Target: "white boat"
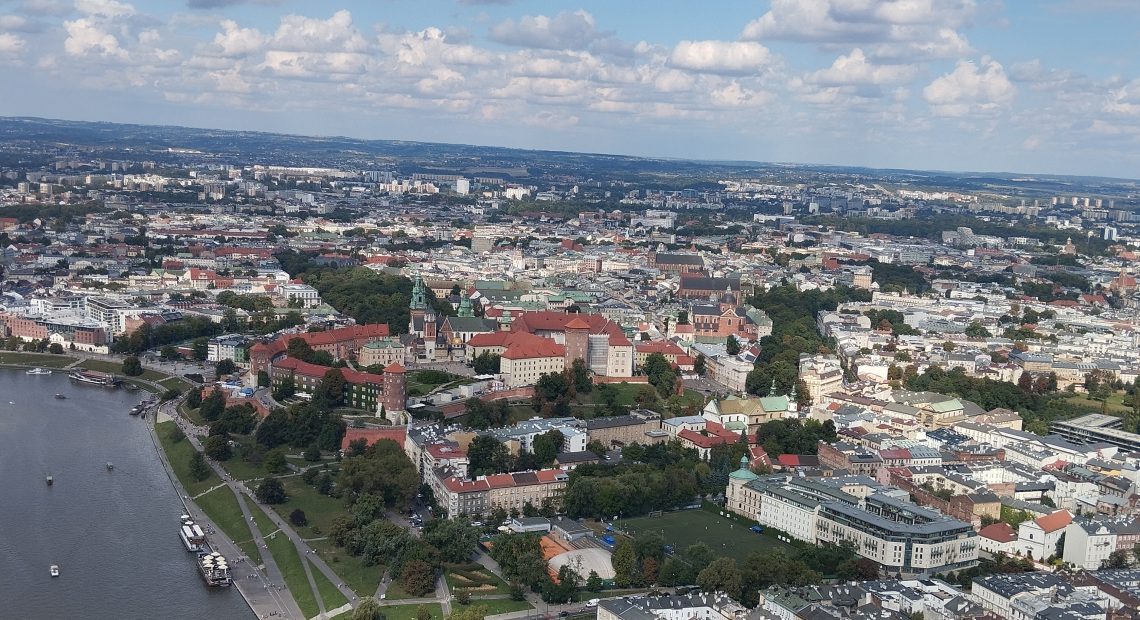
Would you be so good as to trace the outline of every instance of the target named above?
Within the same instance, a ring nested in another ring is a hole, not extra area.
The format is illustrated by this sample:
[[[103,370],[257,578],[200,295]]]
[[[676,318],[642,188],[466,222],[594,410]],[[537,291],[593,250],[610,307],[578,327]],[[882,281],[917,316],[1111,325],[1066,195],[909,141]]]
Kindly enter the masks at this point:
[[[50,566],[50,573],[51,577],[56,578],[54,577],[59,577],[60,573],[59,566],[54,564]]]
[[[183,516],[179,533],[180,538],[187,550],[194,553],[202,553],[208,549],[205,534],[200,525],[196,524],[187,516]]]
[[[38,368],[31,369],[25,372],[28,375],[48,375],[52,374],[52,371],[48,369],[42,368],[36,367]]]

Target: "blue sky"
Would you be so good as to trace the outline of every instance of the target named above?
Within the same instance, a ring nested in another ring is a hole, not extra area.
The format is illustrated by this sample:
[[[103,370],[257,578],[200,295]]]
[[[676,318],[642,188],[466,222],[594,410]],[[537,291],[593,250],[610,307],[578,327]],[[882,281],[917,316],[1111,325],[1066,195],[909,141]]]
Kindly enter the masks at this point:
[[[493,0],[394,0],[301,2],[254,0],[0,0],[0,61],[8,70],[0,96],[0,114],[463,143],[705,159],[737,159],[953,170],[989,170],[1140,177],[1140,2],[1129,0],[643,0],[560,2]]]

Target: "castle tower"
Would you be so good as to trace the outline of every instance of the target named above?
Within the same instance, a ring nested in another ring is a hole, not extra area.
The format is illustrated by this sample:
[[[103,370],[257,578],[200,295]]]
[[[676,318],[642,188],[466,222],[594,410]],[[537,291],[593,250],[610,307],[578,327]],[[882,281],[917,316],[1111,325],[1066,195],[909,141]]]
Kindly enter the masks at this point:
[[[458,317],[472,317],[474,314],[470,298],[466,294],[462,294],[458,310]]]
[[[395,424],[400,424],[406,411],[407,392],[405,368],[397,362],[385,368],[383,374],[384,379],[381,403],[388,420]]]
[[[565,363],[568,369],[577,358],[588,362],[588,354],[590,325],[580,317],[576,317],[565,325]]]

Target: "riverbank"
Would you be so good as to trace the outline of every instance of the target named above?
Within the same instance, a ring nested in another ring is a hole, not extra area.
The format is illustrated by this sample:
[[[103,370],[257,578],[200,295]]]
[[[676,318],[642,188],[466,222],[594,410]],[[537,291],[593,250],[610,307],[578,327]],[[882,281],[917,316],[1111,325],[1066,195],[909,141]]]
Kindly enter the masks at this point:
[[[233,584],[257,618],[277,617],[304,620],[287,592],[281,593],[278,584],[269,583],[260,566],[260,558],[252,558],[240,549],[236,542],[229,537],[221,535],[222,530],[191,497],[176,474],[158,434],[162,430],[173,428],[174,422],[168,412],[162,412],[152,421],[148,419],[147,423],[153,445],[168,479],[180,498],[184,511],[210,530],[209,541],[225,556],[232,559],[231,563],[234,580]],[[224,487],[213,492],[232,492]],[[164,417],[164,421],[157,420]]]

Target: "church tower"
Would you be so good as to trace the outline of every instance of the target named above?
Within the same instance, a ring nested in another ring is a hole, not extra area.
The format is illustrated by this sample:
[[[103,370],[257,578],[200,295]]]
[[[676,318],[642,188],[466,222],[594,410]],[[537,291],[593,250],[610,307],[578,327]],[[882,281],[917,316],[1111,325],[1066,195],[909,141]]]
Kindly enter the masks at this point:
[[[425,286],[421,275],[417,275],[411,292],[409,333],[416,334],[423,334],[424,329],[423,320],[428,309],[428,305]]]

